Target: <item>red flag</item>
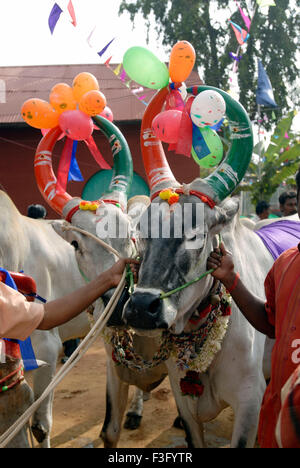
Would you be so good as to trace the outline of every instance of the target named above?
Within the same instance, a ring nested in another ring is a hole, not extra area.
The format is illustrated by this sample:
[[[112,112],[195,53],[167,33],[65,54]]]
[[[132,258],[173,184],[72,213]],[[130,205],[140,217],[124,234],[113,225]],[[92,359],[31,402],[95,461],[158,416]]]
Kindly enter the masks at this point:
[[[75,13],[75,11],[71,0],[70,0],[68,4],[68,8],[67,6],[70,15],[72,19],[72,23],[74,26],[74,28],[77,24]]]

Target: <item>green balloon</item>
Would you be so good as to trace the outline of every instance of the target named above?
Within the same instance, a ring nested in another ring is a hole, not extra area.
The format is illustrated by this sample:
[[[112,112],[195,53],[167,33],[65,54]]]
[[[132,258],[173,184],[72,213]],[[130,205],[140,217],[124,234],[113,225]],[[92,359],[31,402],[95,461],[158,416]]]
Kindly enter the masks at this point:
[[[137,46],[128,49],[125,53],[123,59],[123,67],[129,77],[140,85],[153,89],[160,89],[168,85],[169,81],[169,72],[167,66],[156,57],[152,52],[145,48]]]
[[[200,159],[199,158],[193,146],[191,152],[192,156],[196,163],[202,167],[207,168],[212,168],[216,166],[221,162],[223,155],[223,145],[221,140],[217,133],[209,127],[197,128],[199,129],[207,146],[210,152],[209,154],[204,157]]]

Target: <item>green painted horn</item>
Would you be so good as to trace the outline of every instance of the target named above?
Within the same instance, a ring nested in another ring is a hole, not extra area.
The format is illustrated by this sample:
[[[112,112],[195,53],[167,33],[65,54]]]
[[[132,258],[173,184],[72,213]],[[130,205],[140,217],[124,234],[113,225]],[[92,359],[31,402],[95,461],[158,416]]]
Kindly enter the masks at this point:
[[[206,90],[212,90],[221,94],[225,101],[226,105],[226,116],[229,122],[231,134],[230,137],[231,143],[230,148],[223,161],[204,181],[210,186],[215,196],[215,201],[219,202],[223,200],[234,191],[244,177],[252,157],[253,147],[253,134],[250,120],[244,108],[239,102],[234,99],[227,93],[217,88],[203,85],[204,86],[195,86],[187,88],[187,92],[191,94],[196,95]]]
[[[93,121],[108,140],[112,151],[114,162],[112,179],[109,187],[106,193],[101,198],[103,199],[117,192],[124,195],[126,199],[130,190],[133,176],[133,166],[131,153],[126,140],[122,133],[113,123],[98,114],[97,116],[93,117]]]

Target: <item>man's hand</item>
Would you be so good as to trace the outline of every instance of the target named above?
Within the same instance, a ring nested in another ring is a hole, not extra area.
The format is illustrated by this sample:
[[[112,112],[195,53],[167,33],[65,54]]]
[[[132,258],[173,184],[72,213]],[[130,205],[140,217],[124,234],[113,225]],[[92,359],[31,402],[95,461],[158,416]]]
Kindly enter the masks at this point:
[[[232,258],[231,252],[226,251],[224,244],[221,241],[219,248],[215,248],[208,258],[207,263],[207,269],[214,269],[212,276],[218,279],[222,282],[230,282],[234,272],[234,264]]]
[[[138,273],[139,265],[139,261],[131,258],[123,258],[125,259],[121,259],[116,263],[108,270],[105,272],[110,281],[112,285],[111,287],[116,287],[120,283],[124,270],[126,267],[126,265],[129,265],[133,274],[134,278],[134,282],[137,282]]]

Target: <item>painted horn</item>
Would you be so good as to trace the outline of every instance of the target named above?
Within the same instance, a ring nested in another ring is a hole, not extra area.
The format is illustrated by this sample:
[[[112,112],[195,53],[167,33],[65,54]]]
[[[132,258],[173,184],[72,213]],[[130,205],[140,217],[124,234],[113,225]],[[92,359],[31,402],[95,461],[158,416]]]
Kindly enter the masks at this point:
[[[203,85],[201,86],[194,86],[187,89],[188,93],[196,95],[206,90],[213,90],[221,94],[225,101],[226,105],[226,114],[230,127],[231,134],[230,138],[231,142],[231,146],[222,163],[207,177],[202,181],[207,183],[213,193],[212,197],[217,204],[222,201],[234,191],[244,177],[252,157],[253,147],[253,136],[251,123],[244,107],[227,93],[217,88]],[[197,178],[191,185],[192,188],[197,188]]]
[[[51,208],[61,215],[63,215],[65,206],[71,201],[76,199],[64,191],[57,188],[57,180],[54,174],[52,166],[52,154],[55,143],[61,134],[61,128],[55,127],[48,132],[41,140],[36,151],[34,165],[35,175],[38,187],[42,195]],[[101,116],[96,116],[92,119],[109,141],[114,157],[114,163],[113,176],[106,197],[109,196],[114,199],[118,199],[114,194],[120,194],[120,198],[126,203],[127,195],[131,185],[133,173],[131,153],[125,138],[115,125]],[[65,217],[68,217],[66,212]]]
[[[235,100],[227,93],[217,88],[206,86],[194,86],[187,89],[188,93],[196,95],[205,90],[214,90],[222,95],[226,103],[226,113],[231,129],[231,145],[230,149],[221,165],[216,168],[214,172],[203,180],[197,179],[190,185],[197,190],[197,181],[200,182],[200,188],[202,192],[207,188],[208,194],[217,204],[234,191],[244,176],[252,157],[253,145],[253,135],[250,120],[245,110],[241,104]],[[151,130],[152,120],[161,110],[169,90],[167,86],[156,93],[148,105],[143,118],[141,132],[141,146],[145,170],[148,178],[148,182],[152,193],[167,186],[176,187],[177,183],[167,162],[161,142],[154,136]]]
[[[122,202],[126,205],[133,178],[133,166],[131,153],[126,140],[121,131],[111,122],[99,115],[92,118],[94,122],[99,128],[108,140],[110,144],[113,155],[114,162],[112,179],[108,189],[104,195],[100,198],[103,200],[109,197],[111,199]]]
[[[152,122],[154,118],[162,109],[169,91],[169,87],[166,87],[159,90],[153,97],[146,108],[142,121],[141,127],[140,142],[144,165],[151,193],[155,192],[160,189],[168,186],[175,187],[180,184],[175,179],[167,161],[161,142],[154,134],[152,130]]]

